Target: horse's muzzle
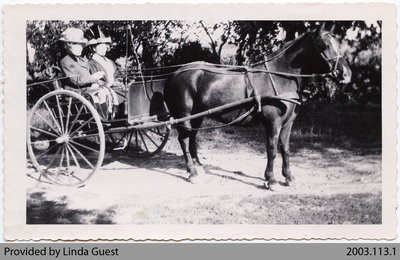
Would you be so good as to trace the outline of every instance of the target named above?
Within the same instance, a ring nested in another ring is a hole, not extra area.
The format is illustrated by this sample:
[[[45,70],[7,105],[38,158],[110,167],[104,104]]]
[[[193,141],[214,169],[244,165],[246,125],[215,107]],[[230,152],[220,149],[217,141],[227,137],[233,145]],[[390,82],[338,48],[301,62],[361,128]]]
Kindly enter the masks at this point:
[[[352,74],[351,71],[346,70],[348,69],[345,69],[342,75],[342,80],[341,78],[340,83],[345,84],[350,83],[351,81]]]

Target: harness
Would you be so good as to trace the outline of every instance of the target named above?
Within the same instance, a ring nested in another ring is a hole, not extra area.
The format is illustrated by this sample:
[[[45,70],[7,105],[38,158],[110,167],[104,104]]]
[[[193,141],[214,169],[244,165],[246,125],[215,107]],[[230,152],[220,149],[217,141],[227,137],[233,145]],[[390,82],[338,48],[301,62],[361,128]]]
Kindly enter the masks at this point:
[[[340,58],[344,57],[338,50],[335,57],[329,58],[322,52],[320,52],[321,57],[326,61],[329,67],[329,72],[325,73],[311,74],[299,74],[275,71],[271,71],[268,65],[268,62],[274,60],[282,55],[299,40],[305,35],[303,35],[287,45],[282,51],[262,61],[252,65],[264,64],[265,69],[255,69],[251,67],[244,66],[222,65],[214,65],[211,67],[199,67],[195,66],[191,68],[180,69],[173,73],[163,74],[166,75],[170,75],[180,73],[191,70],[198,69],[218,74],[226,74],[230,75],[235,74],[242,74],[244,73],[246,88],[252,91],[251,94],[254,97],[255,105],[245,113],[241,115],[229,123],[217,126],[198,128],[189,128],[193,130],[214,129],[230,125],[239,122],[252,113],[257,106],[257,112],[261,113],[261,96],[250,80],[249,73],[267,73],[276,97],[283,102],[290,102],[298,105],[302,104],[298,100],[298,92],[291,92],[279,93],[273,75],[284,77],[306,78],[331,76],[336,77],[338,73],[337,67]],[[326,37],[333,37],[329,32],[325,32],[318,37],[317,40]],[[290,118],[282,127],[284,127],[294,120],[294,118]],[[330,62],[334,60],[334,65]],[[186,128],[182,125],[178,125],[181,127]]]

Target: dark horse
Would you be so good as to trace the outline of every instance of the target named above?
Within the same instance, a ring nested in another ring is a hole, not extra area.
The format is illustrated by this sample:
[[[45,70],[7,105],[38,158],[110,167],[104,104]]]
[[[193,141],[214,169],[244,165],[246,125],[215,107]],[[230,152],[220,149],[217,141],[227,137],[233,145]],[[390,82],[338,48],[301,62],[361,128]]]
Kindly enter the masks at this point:
[[[166,102],[173,118],[183,118],[219,106],[247,98],[252,95],[261,95],[261,101],[237,107],[210,115],[221,122],[230,122],[236,118],[245,111],[249,111],[256,103],[260,106],[237,124],[248,125],[255,121],[260,122],[265,127],[267,140],[267,154],[268,160],[265,172],[265,179],[270,189],[277,183],[273,171],[273,163],[279,147],[283,159],[282,172],[288,185],[293,179],[289,165],[289,139],[293,122],[298,112],[298,106],[297,102],[279,101],[276,97],[299,99],[301,89],[300,88],[302,78],[313,76],[330,76],[339,83],[349,83],[351,78],[351,70],[340,52],[338,40],[332,35],[333,28],[329,31],[325,30],[324,23],[319,30],[308,32],[288,43],[264,60],[249,67],[229,67],[201,62],[196,62],[188,64],[179,69],[166,83],[164,92]],[[197,118],[178,125],[178,137],[186,162],[187,170],[190,174],[189,180],[197,174],[195,164],[201,165],[196,151],[196,135],[202,122],[202,118]],[[273,95],[274,99],[266,97]]]

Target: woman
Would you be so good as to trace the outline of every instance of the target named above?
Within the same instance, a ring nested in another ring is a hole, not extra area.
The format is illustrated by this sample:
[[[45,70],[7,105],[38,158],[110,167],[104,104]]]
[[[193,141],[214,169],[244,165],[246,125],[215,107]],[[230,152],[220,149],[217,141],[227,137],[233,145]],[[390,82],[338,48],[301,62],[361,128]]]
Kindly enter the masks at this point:
[[[100,86],[107,90],[109,93],[109,97],[108,101],[110,112],[113,118],[118,111],[119,103],[117,93],[111,88],[117,85],[115,81],[116,67],[115,63],[109,59],[105,56],[109,48],[109,44],[111,43],[111,38],[106,36],[100,29],[98,25],[93,25],[90,29],[86,31],[85,35],[89,40],[87,44],[89,51],[89,69],[91,73],[103,72],[104,76],[100,80]]]
[[[60,60],[60,67],[64,75],[69,78],[63,82],[65,88],[80,92],[84,95],[86,94],[90,96],[95,107],[103,119],[107,119],[109,117],[107,100],[108,100],[109,91],[104,89],[100,86],[105,75],[105,71],[99,71],[92,74],[89,69],[89,64],[87,60],[81,57],[83,48],[87,43],[87,39],[84,38],[83,31],[77,28],[67,28],[61,35],[60,40],[63,44],[64,49],[66,52],[66,56]]]

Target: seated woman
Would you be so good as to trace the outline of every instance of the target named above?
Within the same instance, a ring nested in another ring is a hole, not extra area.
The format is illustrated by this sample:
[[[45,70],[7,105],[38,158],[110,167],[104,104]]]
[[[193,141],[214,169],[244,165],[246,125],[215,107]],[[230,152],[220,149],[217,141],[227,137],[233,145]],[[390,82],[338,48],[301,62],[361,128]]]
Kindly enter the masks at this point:
[[[63,44],[66,55],[60,62],[60,67],[64,75],[69,78],[63,82],[64,88],[81,92],[84,96],[86,94],[90,96],[95,107],[98,112],[103,119],[108,119],[110,116],[108,102],[110,94],[108,90],[103,88],[101,85],[103,81],[101,80],[105,75],[105,71],[99,71],[92,74],[89,69],[89,64],[87,60],[81,57],[83,48],[87,43],[87,39],[84,38],[83,31],[77,28],[67,28],[61,35],[60,40]]]
[[[119,87],[115,80],[115,76],[117,69],[115,63],[111,60],[105,56],[109,48],[109,44],[111,44],[111,38],[103,33],[100,29],[98,25],[95,25],[86,31],[85,35],[88,40],[87,44],[89,51],[89,69],[90,73],[104,72],[104,76],[100,80],[100,86],[109,91],[109,97],[108,101],[110,110],[112,107],[112,116],[113,118],[118,111],[118,108],[120,101],[119,98],[116,93],[111,87]]]

